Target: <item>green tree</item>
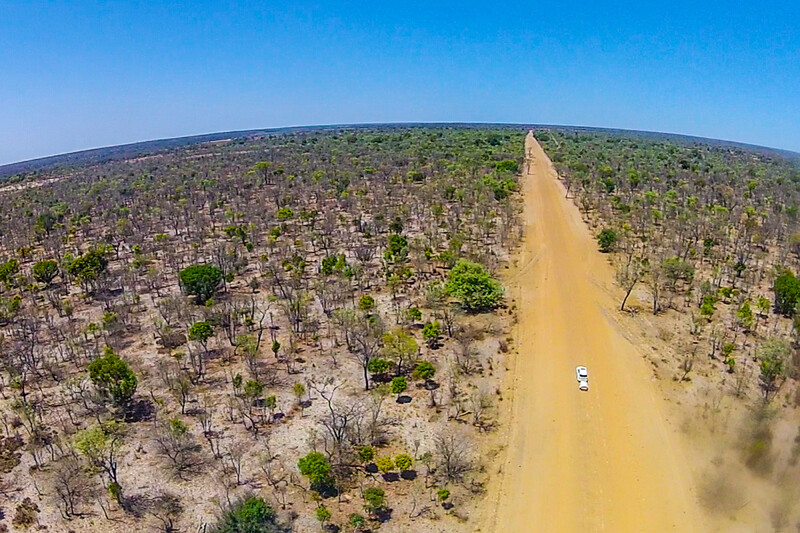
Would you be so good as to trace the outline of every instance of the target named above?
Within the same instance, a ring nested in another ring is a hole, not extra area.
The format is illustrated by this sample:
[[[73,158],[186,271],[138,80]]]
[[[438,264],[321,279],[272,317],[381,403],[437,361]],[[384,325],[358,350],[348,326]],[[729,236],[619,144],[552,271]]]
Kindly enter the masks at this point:
[[[278,523],[276,513],[262,498],[254,496],[248,496],[232,504],[226,509],[216,525],[212,526],[210,533],[277,533],[285,531],[284,527]]]
[[[43,260],[34,264],[32,271],[33,276],[36,281],[42,283],[46,286],[50,285],[55,277],[59,275],[59,270],[58,263],[54,260]]]
[[[197,305],[201,305],[213,297],[222,282],[222,271],[216,266],[208,264],[195,264],[181,270],[179,274],[179,280],[183,289],[187,294],[195,296]]]
[[[386,502],[385,493],[383,489],[375,487],[371,487],[363,491],[363,495],[365,502],[365,510],[373,516],[379,514],[385,510]]]
[[[312,489],[318,492],[322,492],[334,485],[331,475],[332,468],[328,459],[321,452],[311,452],[298,460],[298,467],[302,475],[309,479]]]
[[[436,345],[441,334],[441,330],[440,325],[438,320],[431,322],[427,322],[423,328],[423,336],[425,339],[428,346],[432,348]]]
[[[603,253],[608,253],[614,250],[619,239],[618,233],[614,229],[606,228],[601,231],[598,236],[597,239],[599,250]]]
[[[397,328],[391,332],[385,334],[383,338],[383,351],[384,355],[396,361],[397,372],[402,375],[404,367],[404,362],[410,359],[418,353],[419,347],[413,335],[412,335],[401,328]]]
[[[800,282],[791,271],[787,269],[780,273],[775,280],[774,284],[775,300],[775,310],[785,316],[790,317],[794,315],[800,296]]]
[[[203,321],[193,323],[189,330],[189,339],[200,343],[207,352],[207,342],[214,334],[214,328],[209,322]]]
[[[783,383],[785,376],[785,370],[786,363],[792,353],[792,349],[788,342],[782,339],[774,338],[766,341],[760,345],[757,352],[759,363],[760,375],[760,379],[765,402],[769,402],[774,396],[780,388]]]
[[[753,329],[754,321],[754,315],[749,300],[745,300],[741,307],[737,311],[737,319],[742,326],[747,330]]]
[[[103,357],[97,358],[89,364],[88,369],[90,379],[100,394],[109,399],[118,407],[124,407],[130,401],[136,390],[138,383],[137,377],[131,369],[127,362],[123,360],[107,346]]]
[[[75,449],[79,451],[88,461],[92,469],[105,474],[109,483],[109,489],[113,485],[115,489],[114,497],[121,503],[122,493],[118,477],[118,456],[125,432],[125,427],[122,422],[110,421],[100,425],[96,425],[78,432],[74,438]]]
[[[108,263],[104,250],[97,248],[93,248],[84,254],[74,259],[68,264],[67,269],[68,273],[79,281],[83,289],[87,291],[95,284],[102,274],[106,271]]]
[[[496,308],[503,300],[503,288],[481,265],[465,260],[459,260],[450,272],[445,288],[448,295],[456,298],[464,309],[470,312],[481,312]]]

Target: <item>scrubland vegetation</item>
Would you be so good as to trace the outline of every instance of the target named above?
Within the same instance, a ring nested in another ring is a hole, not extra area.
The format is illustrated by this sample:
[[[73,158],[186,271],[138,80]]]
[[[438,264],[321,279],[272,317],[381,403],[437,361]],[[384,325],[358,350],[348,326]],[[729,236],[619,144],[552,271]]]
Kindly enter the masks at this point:
[[[1,530],[119,531],[138,523],[156,531],[400,531],[468,531],[471,506],[486,482],[479,451],[493,428],[513,313],[498,276],[520,234],[518,188],[524,131],[511,129],[385,128],[285,134],[200,144],[133,159],[14,177],[14,185],[0,190],[0,324],[0,408]]]

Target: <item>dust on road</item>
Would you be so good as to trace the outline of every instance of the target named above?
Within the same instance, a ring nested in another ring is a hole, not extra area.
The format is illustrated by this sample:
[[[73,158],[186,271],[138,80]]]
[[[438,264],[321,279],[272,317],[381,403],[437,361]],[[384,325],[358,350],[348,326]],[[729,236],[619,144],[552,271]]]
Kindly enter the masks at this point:
[[[705,531],[693,484],[677,434],[664,423],[663,407],[651,373],[635,346],[622,335],[614,320],[618,303],[609,293],[614,274],[556,177],[551,162],[531,133],[526,140],[526,171],[523,179],[525,236],[512,289],[520,313],[516,336],[518,350],[511,380],[513,404],[505,462],[495,496],[496,510],[487,530],[499,533],[639,532],[644,533]],[[576,365],[588,366],[591,390],[581,393],[574,378]]]

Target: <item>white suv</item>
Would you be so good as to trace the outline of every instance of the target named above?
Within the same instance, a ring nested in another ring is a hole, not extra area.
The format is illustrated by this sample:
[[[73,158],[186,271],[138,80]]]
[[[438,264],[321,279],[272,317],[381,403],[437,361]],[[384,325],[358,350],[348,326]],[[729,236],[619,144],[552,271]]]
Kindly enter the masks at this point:
[[[588,369],[584,366],[577,366],[576,369],[576,375],[580,390],[584,391],[588,391]]]

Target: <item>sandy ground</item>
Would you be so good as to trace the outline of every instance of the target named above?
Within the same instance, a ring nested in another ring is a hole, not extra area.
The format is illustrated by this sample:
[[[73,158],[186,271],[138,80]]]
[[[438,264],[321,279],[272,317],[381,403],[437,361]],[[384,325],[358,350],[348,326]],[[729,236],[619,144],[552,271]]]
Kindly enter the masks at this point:
[[[665,410],[650,368],[616,322],[618,302],[613,290],[614,271],[599,252],[576,207],[567,199],[548,158],[531,134],[526,139],[527,164],[524,185],[526,232],[512,289],[520,315],[515,338],[519,352],[515,360],[510,387],[513,399],[505,460],[492,499],[497,509],[483,531],[506,532],[618,532],[706,531],[680,435],[666,423]],[[574,376],[577,364],[589,367],[590,391],[580,392]]]

